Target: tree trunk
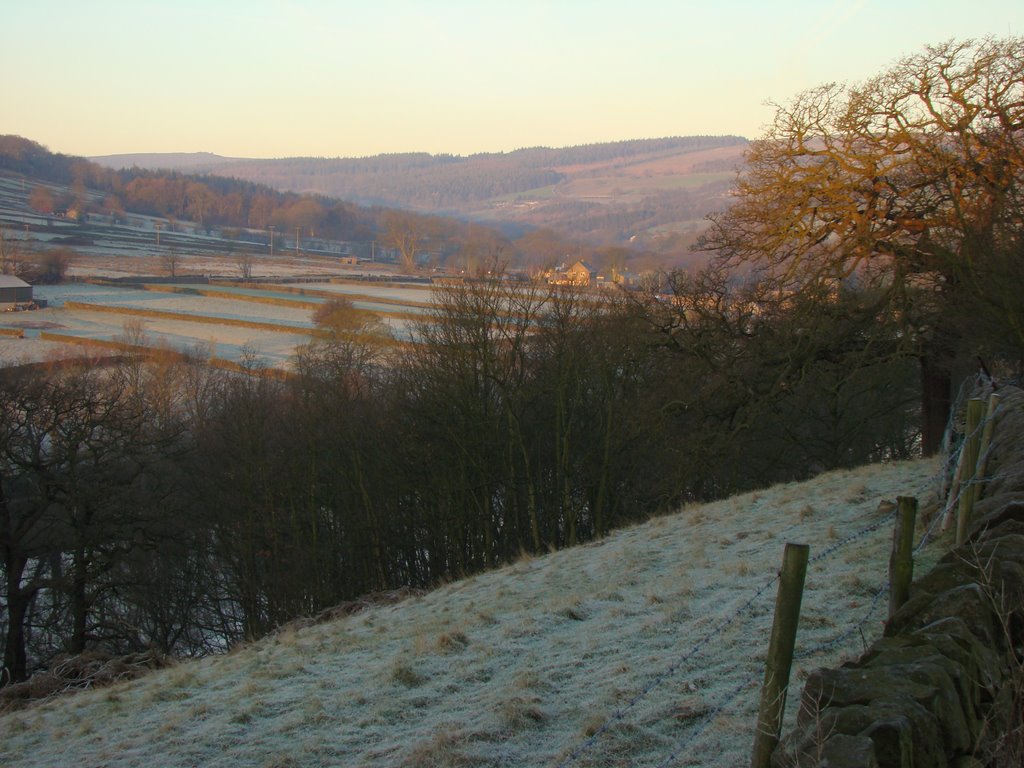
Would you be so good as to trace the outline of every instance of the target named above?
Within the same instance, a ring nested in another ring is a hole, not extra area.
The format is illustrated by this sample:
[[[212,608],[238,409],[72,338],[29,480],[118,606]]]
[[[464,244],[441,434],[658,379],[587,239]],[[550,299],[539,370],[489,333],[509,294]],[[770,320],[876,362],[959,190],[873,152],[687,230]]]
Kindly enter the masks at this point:
[[[8,613],[7,622],[7,630],[4,647],[3,667],[0,671],[0,686],[13,682],[19,682],[26,679],[27,656],[25,645],[24,623],[33,597],[38,587],[22,588],[22,582],[28,558],[12,545],[12,540],[15,536],[15,526],[10,514],[2,483],[0,485],[0,535],[3,539],[4,569],[6,580],[5,599]]]
[[[932,456],[940,450],[951,412],[951,385],[952,377],[948,367],[941,364],[932,356],[925,355],[920,358],[922,403],[921,431],[922,437],[922,451],[925,456]]]
[[[9,678],[4,680],[5,675],[0,675],[0,685],[13,682],[19,682],[26,679],[26,654],[24,628],[25,620],[34,590],[22,590],[21,583],[28,558],[18,555],[7,549],[5,563],[7,581],[6,598],[8,613],[8,624],[5,645],[3,666]]]
[[[87,584],[87,571],[88,567],[84,548],[79,548],[75,555],[71,591],[72,633],[67,651],[73,654],[79,654],[85,651],[88,609]]]

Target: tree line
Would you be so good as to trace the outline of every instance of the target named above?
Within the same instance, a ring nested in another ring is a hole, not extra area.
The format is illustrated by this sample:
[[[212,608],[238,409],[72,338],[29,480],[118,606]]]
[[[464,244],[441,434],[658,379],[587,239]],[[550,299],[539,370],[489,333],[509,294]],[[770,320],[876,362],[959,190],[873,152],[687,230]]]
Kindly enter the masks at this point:
[[[823,315],[809,304],[770,311],[769,297],[738,296],[711,274],[695,282],[679,273],[671,279],[676,301],[634,296],[611,302],[580,292],[490,280],[441,287],[412,347],[385,344],[382,327],[341,302],[319,314],[324,334],[296,354],[293,377],[262,376],[255,360],[243,374],[209,368],[200,355],[129,355],[106,365],[21,366],[0,370],[0,623],[5,645],[5,681],[21,679],[56,653],[98,648],[117,653],[152,648],[179,655],[210,653],[356,596],[406,585],[424,587],[537,553],[585,542],[684,503],[835,467],[911,455],[915,447],[912,364],[897,346],[865,351],[859,341],[875,327],[853,296]],[[756,299],[765,302],[758,313],[739,308]]]

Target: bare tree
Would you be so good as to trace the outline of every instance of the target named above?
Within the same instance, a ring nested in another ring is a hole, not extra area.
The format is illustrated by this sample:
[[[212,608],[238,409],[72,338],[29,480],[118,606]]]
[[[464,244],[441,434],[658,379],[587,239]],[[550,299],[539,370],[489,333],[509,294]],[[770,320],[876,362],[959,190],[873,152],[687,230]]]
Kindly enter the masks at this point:
[[[854,278],[889,294],[887,313],[904,321],[904,332],[918,340],[923,380],[923,440],[926,453],[936,450],[948,419],[951,369],[961,333],[949,314],[980,295],[999,254],[1019,253],[1024,226],[1024,38],[944,43],[905,59],[860,87],[826,85],[804,92],[790,104],[780,106],[766,135],[751,146],[732,207],[714,218],[704,247],[716,251],[728,265],[751,265],[778,280],[783,292]],[[1019,327],[1021,313],[1018,299],[998,309]]]
[[[178,269],[181,263],[181,257],[177,250],[172,246],[165,250],[160,257],[163,266],[169,277],[176,277]]]
[[[237,255],[235,259],[236,265],[243,280],[249,280],[253,275],[253,269],[255,262],[255,256],[251,251],[245,250],[241,250]]]
[[[382,216],[382,224],[384,228],[383,244],[398,251],[402,267],[408,271],[413,271],[416,266],[416,258],[422,247],[424,228],[419,216],[406,212],[389,210]]]
[[[0,274],[10,274],[17,275],[22,270],[23,250],[22,242],[17,240],[12,239],[6,236],[4,228],[0,225]]]

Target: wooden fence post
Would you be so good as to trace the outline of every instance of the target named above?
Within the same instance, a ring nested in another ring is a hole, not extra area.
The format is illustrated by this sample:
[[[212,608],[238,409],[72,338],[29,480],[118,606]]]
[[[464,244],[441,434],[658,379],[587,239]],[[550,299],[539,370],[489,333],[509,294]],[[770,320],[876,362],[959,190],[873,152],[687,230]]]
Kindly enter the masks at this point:
[[[918,503],[917,498],[900,496],[898,500],[897,516],[894,529],[892,549],[889,562],[889,573],[890,589],[888,615],[890,619],[895,613],[909,598],[910,585],[913,577],[913,542]]]
[[[998,393],[992,393],[988,400],[984,426],[982,432],[976,469],[976,477],[974,501],[976,502],[981,494],[981,482],[985,476],[987,469],[988,453],[991,447],[996,423],[995,415],[1000,403],[1001,398]]]
[[[779,741],[794,650],[804,583],[808,564],[809,546],[802,544],[786,543],[766,664],[764,683],[762,689],[751,764],[751,768],[768,768],[771,756]]]
[[[968,401],[966,416],[965,441],[962,449],[964,463],[962,473],[955,544],[959,546],[965,541],[972,514],[977,488],[976,484],[980,442],[981,442],[979,431],[985,411],[985,402],[979,398],[973,398]]]

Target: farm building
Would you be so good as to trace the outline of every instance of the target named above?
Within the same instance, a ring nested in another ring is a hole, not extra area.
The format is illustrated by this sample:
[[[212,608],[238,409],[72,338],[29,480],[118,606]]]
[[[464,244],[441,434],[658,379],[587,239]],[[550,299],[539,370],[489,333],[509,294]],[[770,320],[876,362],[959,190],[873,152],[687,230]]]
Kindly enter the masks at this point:
[[[19,278],[11,275],[0,275],[0,305],[9,304],[24,304],[32,302],[33,298],[33,291],[32,286]]]
[[[580,260],[567,269],[563,266],[545,273],[545,277],[548,283],[554,285],[571,285],[589,287],[596,285],[598,281],[598,271],[585,260]]]
[[[565,272],[570,284],[582,286],[592,286],[596,284],[598,277],[598,270],[584,260],[579,260]]]

